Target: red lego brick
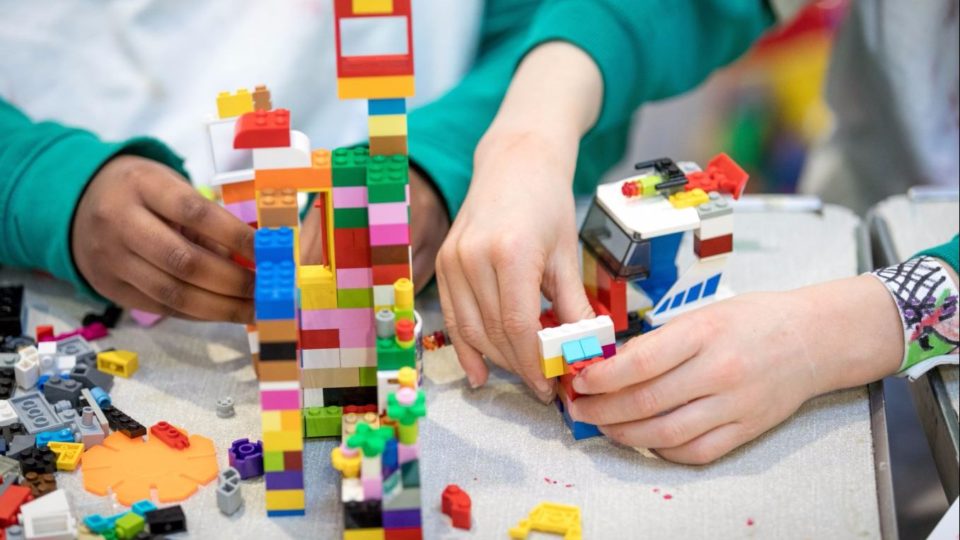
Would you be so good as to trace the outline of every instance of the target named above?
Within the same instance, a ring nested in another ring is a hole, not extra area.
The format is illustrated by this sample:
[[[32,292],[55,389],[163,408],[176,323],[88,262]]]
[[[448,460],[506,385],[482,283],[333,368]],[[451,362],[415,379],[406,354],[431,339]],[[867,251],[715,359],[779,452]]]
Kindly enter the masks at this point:
[[[374,285],[392,285],[398,280],[404,278],[411,279],[411,270],[409,264],[384,265],[380,265],[372,267],[373,279]]]
[[[352,413],[362,415],[371,412],[377,412],[378,407],[375,403],[370,405],[359,406],[357,405],[348,405],[343,407],[342,414],[348,414]]]
[[[419,527],[406,527],[404,528],[388,528],[384,529],[384,540],[422,540],[422,529]]]
[[[189,439],[178,429],[165,421],[161,421],[150,428],[151,437],[156,437],[169,447],[177,450],[181,450],[190,447]]]
[[[337,59],[337,78],[414,75],[414,61],[411,0],[393,0],[393,9],[391,13],[359,14],[353,11],[353,0],[335,0],[335,35]],[[398,54],[363,56],[344,56],[342,49],[341,25],[343,20],[364,17],[404,17],[406,24],[407,54]]]
[[[336,248],[369,248],[369,229],[364,227],[359,228],[334,228],[334,242]]]
[[[271,111],[256,111],[244,114],[237,121],[235,126],[234,143],[234,149],[245,149],[283,147],[290,147],[290,112],[285,109],[278,109]]]
[[[54,337],[54,327],[51,325],[38,325],[35,330],[36,338],[37,342],[51,341]]]
[[[17,516],[22,505],[34,499],[30,488],[25,486],[17,485],[11,485],[0,496],[0,528],[5,528],[18,523]]]
[[[559,382],[560,389],[566,396],[569,401],[575,401],[580,395],[573,389],[572,382],[575,377],[585,368],[598,362],[603,360],[603,357],[598,357],[576,363],[567,366],[568,372],[560,377]]]
[[[340,347],[339,336],[339,330],[335,329],[330,329],[326,330],[300,330],[300,348],[305,350],[316,349],[336,349]]]
[[[283,453],[284,461],[284,471],[292,471],[296,470],[301,471],[303,470],[303,458],[302,451],[286,451]]]
[[[456,528],[467,530],[471,529],[471,500],[469,495],[456,484],[449,484],[442,493],[442,501],[441,508],[443,513],[451,517],[452,525]]]
[[[627,284],[626,280],[618,279],[607,271],[602,265],[597,265],[597,298],[598,302],[606,307],[613,322],[615,331],[618,332],[628,329],[628,322],[626,300],[626,290]]]
[[[343,248],[337,247],[335,250],[335,259],[336,267],[341,269],[360,268],[371,268],[371,256],[369,247],[363,248]]]
[[[697,236],[694,237],[694,252],[699,258],[704,258],[722,254],[733,252],[733,235],[730,234],[706,240],[702,240]]]
[[[686,192],[700,187],[706,192],[714,191],[733,195],[733,199],[739,199],[749,179],[749,175],[731,158],[726,153],[721,153],[710,160],[705,171],[687,174],[688,182],[685,187]]]

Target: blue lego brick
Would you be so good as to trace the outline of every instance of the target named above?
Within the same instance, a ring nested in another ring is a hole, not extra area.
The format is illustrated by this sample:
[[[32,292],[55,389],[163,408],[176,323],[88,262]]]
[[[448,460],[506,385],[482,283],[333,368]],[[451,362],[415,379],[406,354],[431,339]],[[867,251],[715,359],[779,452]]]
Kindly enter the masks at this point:
[[[110,406],[112,405],[112,401],[109,395],[106,391],[98,387],[94,387],[89,391],[96,402],[101,408]]]
[[[37,434],[35,440],[36,447],[42,447],[47,446],[49,442],[55,441],[60,442],[76,442],[72,430],[69,428],[64,428],[59,430],[43,432]]]
[[[267,510],[267,517],[284,517],[301,516],[305,516],[305,510]]]
[[[564,422],[568,427],[575,440],[581,440],[594,437],[603,436],[596,425],[576,421],[571,418],[565,409],[562,402],[558,399],[555,403],[562,414]]]
[[[647,295],[655,306],[678,278],[676,259],[683,233],[675,233],[650,239],[650,266],[647,278],[636,283]]]
[[[256,279],[255,306],[256,320],[290,320],[295,318],[296,303],[295,269],[292,262],[272,263],[258,263]]]
[[[258,264],[266,262],[276,263],[287,262],[293,262],[294,258],[294,239],[293,230],[289,227],[282,227],[278,228],[265,228],[257,230],[255,234],[255,256]]]
[[[368,113],[370,116],[385,115],[391,115],[406,114],[406,100],[402,98],[398,99],[374,99],[368,100]]]
[[[145,517],[146,513],[157,510],[158,508],[151,500],[145,499],[134,503],[131,507],[131,511],[140,516]]]
[[[596,336],[590,336],[580,340],[580,345],[583,352],[584,359],[590,359],[603,356],[602,348]]]
[[[561,346],[562,354],[567,364],[571,364],[582,361],[585,359],[584,353],[579,340],[571,340],[573,341],[564,342]]]

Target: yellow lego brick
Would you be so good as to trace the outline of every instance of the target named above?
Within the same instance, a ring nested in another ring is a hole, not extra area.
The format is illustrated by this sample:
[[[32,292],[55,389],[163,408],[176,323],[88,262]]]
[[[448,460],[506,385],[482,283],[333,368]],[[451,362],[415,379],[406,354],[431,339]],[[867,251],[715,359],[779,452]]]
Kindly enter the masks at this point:
[[[263,432],[277,432],[282,431],[282,422],[281,411],[261,411],[261,423]]]
[[[539,504],[532,510],[527,518],[508,531],[510,538],[514,540],[524,540],[533,531],[563,535],[563,540],[582,540],[582,531],[580,509],[575,506],[548,502],[544,502]]]
[[[83,443],[71,443],[65,442],[53,441],[48,443],[48,448],[57,455],[57,459],[56,463],[58,470],[74,471],[80,463],[84,447]]]
[[[588,294],[597,299],[598,286],[597,281],[597,263],[596,258],[586,249],[582,249],[582,272],[584,287]]]
[[[374,529],[348,529],[343,531],[343,540],[385,540],[385,530],[381,528],[376,528]]]
[[[669,197],[669,201],[675,209],[680,209],[699,206],[710,201],[709,196],[702,188],[696,188],[689,191],[675,193]]]
[[[266,490],[265,495],[266,508],[269,510],[288,510],[301,509],[305,508],[305,501],[304,490]]]
[[[402,310],[412,309],[414,304],[414,289],[412,281],[406,278],[400,278],[394,284],[394,295],[395,309]]]
[[[303,449],[303,437],[301,431],[279,431],[269,432],[263,431],[263,443],[265,451],[297,451]]]
[[[302,434],[302,425],[303,419],[301,410],[297,409],[289,410],[280,411],[281,423],[281,431],[288,432],[296,432]]]
[[[415,79],[413,75],[402,76],[360,77],[338,78],[338,93],[340,99],[385,99],[411,97],[415,95]]]
[[[97,358],[97,369],[103,372],[122,377],[128,378],[134,374],[138,368],[138,355],[136,352],[121,350],[114,350],[98,353]]]
[[[243,114],[254,111],[254,102],[253,97],[247,89],[240,88],[234,95],[228,92],[220,92],[217,97],[217,106],[219,118],[224,119],[243,115]]]
[[[353,11],[355,15],[382,14],[390,14],[394,12],[393,0],[353,0],[352,5]]]
[[[370,116],[368,120],[369,137],[382,137],[405,136],[408,134],[407,125],[407,114],[400,114],[398,115],[386,115]]]
[[[545,359],[541,359],[541,369],[545,377],[549,379],[550,378],[558,377],[564,374],[566,370],[566,363],[562,356]]]
[[[337,309],[337,293],[336,286],[332,284],[328,286],[311,286],[301,287],[300,292],[300,308],[304,310],[312,310]]]

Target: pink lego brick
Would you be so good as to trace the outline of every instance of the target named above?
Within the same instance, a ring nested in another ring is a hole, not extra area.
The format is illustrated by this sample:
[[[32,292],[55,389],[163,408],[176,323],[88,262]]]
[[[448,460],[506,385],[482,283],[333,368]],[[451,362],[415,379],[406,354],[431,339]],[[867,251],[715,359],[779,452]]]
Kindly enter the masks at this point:
[[[370,348],[376,346],[376,333],[374,327],[368,328],[346,328],[340,329],[339,339],[341,348]]]
[[[337,187],[333,188],[333,204],[334,208],[362,208],[367,206],[368,202],[367,188],[363,185],[358,187]]]
[[[348,289],[369,288],[373,286],[372,268],[352,268],[348,269],[337,269],[337,287],[340,289]]]
[[[139,326],[146,328],[152,327],[165,317],[165,316],[136,309],[130,309],[130,315]]]
[[[397,444],[398,454],[398,461],[401,465],[417,459],[419,455],[419,443],[413,445]]]
[[[233,215],[245,223],[252,223],[257,221],[257,206],[255,200],[249,200],[235,203],[227,204],[223,207]]]
[[[372,308],[343,308],[332,310],[304,310],[300,312],[300,329],[305,330],[321,330],[351,328],[373,328],[374,322],[374,313]]]
[[[408,245],[410,244],[409,224],[391,224],[389,225],[371,225],[369,230],[370,232],[370,246],[377,246]]]
[[[383,485],[381,477],[372,477],[370,478],[362,478],[361,480],[364,496],[364,500],[381,500],[383,495]]]
[[[603,358],[610,358],[616,354],[616,344],[615,343],[611,344],[602,346]]]
[[[93,341],[107,336],[109,332],[106,326],[102,323],[98,322],[93,323],[83,327],[79,332],[82,337],[88,341]]]
[[[370,204],[368,208],[368,218],[370,226],[378,225],[409,224],[409,219],[408,204],[402,203],[380,203]]]
[[[265,390],[260,392],[261,409],[265,411],[282,410],[293,410],[302,408],[300,390],[296,391],[288,390]]]

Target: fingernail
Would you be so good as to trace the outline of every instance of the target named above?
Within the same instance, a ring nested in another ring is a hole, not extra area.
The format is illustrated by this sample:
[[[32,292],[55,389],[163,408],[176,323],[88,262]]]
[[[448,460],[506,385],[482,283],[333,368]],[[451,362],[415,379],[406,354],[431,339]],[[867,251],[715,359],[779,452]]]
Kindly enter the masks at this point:
[[[471,389],[476,389],[480,387],[480,383],[477,380],[474,375],[468,373],[467,375],[468,383]]]

